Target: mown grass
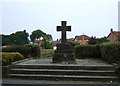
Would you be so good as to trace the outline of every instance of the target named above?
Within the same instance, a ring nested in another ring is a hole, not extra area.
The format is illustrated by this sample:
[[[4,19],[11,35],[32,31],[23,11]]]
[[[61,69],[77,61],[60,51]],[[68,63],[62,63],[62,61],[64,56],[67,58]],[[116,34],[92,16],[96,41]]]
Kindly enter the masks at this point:
[[[41,57],[52,57],[53,53],[54,55],[54,50],[52,49],[41,49]]]

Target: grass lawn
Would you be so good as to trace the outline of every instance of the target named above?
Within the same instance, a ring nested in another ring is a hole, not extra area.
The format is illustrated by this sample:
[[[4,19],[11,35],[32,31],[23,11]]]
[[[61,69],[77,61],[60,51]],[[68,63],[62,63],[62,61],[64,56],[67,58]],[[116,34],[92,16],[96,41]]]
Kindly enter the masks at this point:
[[[41,49],[41,57],[52,57],[52,56],[54,52],[54,50],[52,49]]]

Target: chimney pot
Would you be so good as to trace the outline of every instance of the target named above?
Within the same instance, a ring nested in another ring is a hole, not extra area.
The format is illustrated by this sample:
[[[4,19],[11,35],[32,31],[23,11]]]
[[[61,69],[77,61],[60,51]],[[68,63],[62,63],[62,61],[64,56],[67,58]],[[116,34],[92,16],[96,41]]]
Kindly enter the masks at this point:
[[[113,32],[113,29],[111,27],[111,32]]]

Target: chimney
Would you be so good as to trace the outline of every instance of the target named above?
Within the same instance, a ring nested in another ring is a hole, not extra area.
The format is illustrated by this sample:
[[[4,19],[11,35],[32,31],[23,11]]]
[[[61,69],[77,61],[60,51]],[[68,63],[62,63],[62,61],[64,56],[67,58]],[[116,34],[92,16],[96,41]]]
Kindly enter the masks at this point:
[[[111,27],[111,32],[113,32],[113,29]]]

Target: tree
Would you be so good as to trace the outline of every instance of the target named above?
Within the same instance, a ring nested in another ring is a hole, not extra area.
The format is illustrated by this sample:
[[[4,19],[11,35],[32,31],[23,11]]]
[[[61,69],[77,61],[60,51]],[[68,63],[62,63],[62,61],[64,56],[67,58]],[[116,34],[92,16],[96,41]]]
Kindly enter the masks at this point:
[[[35,32],[34,30],[30,36],[31,41],[34,42],[35,39],[40,39],[42,37],[43,33],[41,30],[35,30]]]
[[[97,38],[97,44],[101,44],[105,42],[108,42],[109,40],[108,41],[106,37],[101,37],[103,38]]]
[[[45,49],[50,49],[51,47],[51,46],[50,42],[45,39],[43,39],[40,46]]]
[[[34,42],[36,38],[37,39],[40,40],[41,37],[43,37],[43,39],[52,40],[52,36],[49,34],[44,33],[44,32],[39,29],[34,31],[33,31],[31,35],[30,36],[31,41]]]
[[[96,44],[96,37],[93,37],[93,36],[88,40],[88,44],[91,45]]]
[[[6,45],[10,45],[11,44],[10,35],[5,35],[3,34],[1,35],[2,39],[2,46]]]
[[[13,33],[9,35],[2,35],[2,45],[22,45],[30,43],[29,42],[28,36],[30,35],[26,32],[26,30],[23,31],[18,31],[15,33]]]
[[[52,39],[52,35],[48,34],[46,35],[47,39],[47,40],[51,41]]]
[[[14,34],[12,38],[12,34],[11,37],[13,40],[14,38],[13,42],[17,45],[21,45],[28,44],[29,40],[28,39],[29,34],[25,32],[27,31],[25,30],[23,31],[19,31]]]

